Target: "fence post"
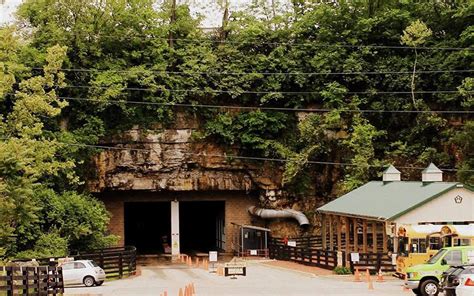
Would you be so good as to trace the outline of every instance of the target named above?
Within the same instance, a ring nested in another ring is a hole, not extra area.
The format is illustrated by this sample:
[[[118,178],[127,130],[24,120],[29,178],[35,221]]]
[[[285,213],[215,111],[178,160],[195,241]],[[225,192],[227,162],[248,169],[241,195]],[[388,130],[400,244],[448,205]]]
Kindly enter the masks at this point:
[[[377,253],[377,258],[376,267],[375,269],[377,273],[381,268],[381,255],[382,255],[381,253]]]
[[[349,262],[350,269],[353,274],[354,272],[354,263],[351,259],[350,257],[350,253],[347,253],[347,255],[348,259],[347,259]]]
[[[7,294],[8,296],[13,295],[15,294],[13,289],[14,289],[13,273],[14,273],[13,267],[6,267],[6,273],[7,279],[6,283],[7,287]]]
[[[124,253],[120,252],[119,257],[119,278],[122,278],[123,276],[123,254]]]
[[[325,263],[326,267],[329,266],[329,261],[328,263],[329,256],[327,248],[325,251]]]
[[[24,295],[28,295],[29,291],[29,286],[28,271],[28,267],[24,267],[24,268],[21,273],[22,275],[22,279],[23,293]]]

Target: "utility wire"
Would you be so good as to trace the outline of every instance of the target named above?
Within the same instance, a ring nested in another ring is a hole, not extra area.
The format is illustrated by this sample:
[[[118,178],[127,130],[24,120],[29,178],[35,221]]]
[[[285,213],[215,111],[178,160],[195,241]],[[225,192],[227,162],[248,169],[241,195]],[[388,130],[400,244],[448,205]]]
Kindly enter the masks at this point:
[[[327,91],[250,91],[228,90],[206,89],[170,89],[157,87],[157,88],[124,87],[119,90],[138,91],[167,92],[188,93],[194,93],[198,92],[207,93],[216,93],[239,94],[288,94],[292,95],[317,94],[321,94]],[[414,93],[418,94],[453,93],[459,93],[459,90],[429,90],[425,91],[355,91],[348,91],[343,94],[370,94],[374,95],[379,94],[410,94]],[[111,86],[100,86],[78,85],[66,85],[61,88],[72,88],[95,89],[108,89],[113,87]],[[474,93],[474,91],[468,91],[468,93]]]
[[[323,76],[346,75],[390,75],[407,74],[412,75],[414,71],[367,71],[345,72],[238,72],[216,71],[199,72],[177,71],[143,69],[129,70],[102,69],[72,68],[57,69],[66,72],[95,72],[130,73],[143,73],[147,72],[165,74],[199,75],[250,75],[254,74],[259,75],[283,75],[287,76],[296,75],[319,75]],[[474,72],[474,69],[460,69],[458,70],[454,69],[452,70],[424,70],[416,71],[416,74],[426,74],[449,73],[470,73]],[[44,70],[40,67],[33,67],[32,70]]]
[[[323,48],[362,48],[385,49],[405,49],[414,50],[414,47],[398,45],[365,45],[343,44],[326,44],[320,43],[316,40],[312,42],[268,42],[257,40],[257,39],[245,41],[229,40],[194,38],[175,38],[163,37],[139,34],[125,36],[125,35],[118,36],[114,35],[103,35],[99,34],[94,36],[84,36],[86,37],[119,39],[124,39],[129,40],[133,39],[148,40],[162,40],[167,43],[171,40],[174,41],[180,41],[190,43],[205,43],[243,45],[260,45],[283,46],[309,46]],[[420,46],[415,49],[432,50],[444,50],[448,51],[469,50],[469,51],[474,50],[474,47],[438,47]],[[78,37],[84,37],[83,35]]]
[[[252,110],[292,112],[308,112],[321,113],[335,111],[343,112],[368,113],[441,113],[464,114],[474,114],[474,111],[456,110],[387,110],[365,109],[357,110],[359,109],[349,109],[343,110],[324,108],[296,108],[274,107],[243,106],[221,105],[202,104],[182,103],[165,103],[155,102],[133,101],[104,100],[87,98],[71,97],[64,97],[60,96],[59,99],[74,101],[85,101],[106,103],[119,104],[153,105],[158,106],[183,107],[199,108],[220,109]]]
[[[213,157],[229,159],[251,160],[264,161],[268,161],[285,163],[293,161],[292,159],[273,158],[263,157],[258,157],[244,156],[224,154],[210,154],[187,152],[183,152],[183,154],[201,157]],[[59,144],[67,146],[84,147],[102,149],[110,150],[127,151],[132,151],[148,153],[151,152],[157,152],[153,149],[139,148],[99,145],[76,143],[70,143],[68,142],[54,141]],[[361,165],[350,163],[341,162],[321,161],[309,160],[305,163],[311,164],[324,165],[363,167],[368,167],[381,168],[388,167],[388,165]],[[426,168],[420,167],[410,167],[402,166],[404,167],[397,166],[397,168],[402,169],[410,169],[423,170]],[[447,168],[439,168],[444,171],[457,172],[459,169]],[[462,170],[468,172],[474,172],[474,170]],[[132,143],[120,143],[121,145],[128,144],[134,144]],[[2,140],[7,140],[10,138],[2,138]]]

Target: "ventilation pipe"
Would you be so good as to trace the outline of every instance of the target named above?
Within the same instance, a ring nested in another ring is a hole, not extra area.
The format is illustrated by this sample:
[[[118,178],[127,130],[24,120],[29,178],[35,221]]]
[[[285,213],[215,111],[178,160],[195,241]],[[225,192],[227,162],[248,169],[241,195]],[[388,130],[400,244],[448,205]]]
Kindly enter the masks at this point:
[[[302,212],[290,209],[276,210],[259,208],[254,206],[250,206],[248,210],[251,215],[257,216],[266,219],[287,218],[291,218],[296,219],[301,227],[309,226],[310,224],[307,218]]]

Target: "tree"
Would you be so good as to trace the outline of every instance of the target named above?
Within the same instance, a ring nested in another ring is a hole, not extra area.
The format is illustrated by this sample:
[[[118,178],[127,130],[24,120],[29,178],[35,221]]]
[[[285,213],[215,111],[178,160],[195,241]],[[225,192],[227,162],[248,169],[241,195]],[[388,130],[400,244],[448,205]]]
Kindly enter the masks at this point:
[[[413,105],[416,109],[415,92],[415,79],[418,56],[417,48],[425,43],[427,38],[428,38],[432,35],[432,31],[420,20],[416,20],[416,21],[412,23],[403,31],[403,35],[401,37],[401,44],[410,46],[414,48],[415,55],[415,59],[413,65],[413,71],[411,83],[411,89],[412,95]]]

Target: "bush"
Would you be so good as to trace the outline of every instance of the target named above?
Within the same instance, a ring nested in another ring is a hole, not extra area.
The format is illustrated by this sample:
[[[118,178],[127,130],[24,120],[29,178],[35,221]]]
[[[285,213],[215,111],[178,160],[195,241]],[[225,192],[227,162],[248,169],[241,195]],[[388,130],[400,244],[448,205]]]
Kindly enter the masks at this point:
[[[343,275],[352,274],[351,269],[347,267],[338,266],[334,268],[333,272],[338,275]]]
[[[66,256],[68,252],[68,248],[67,239],[61,237],[57,231],[53,231],[49,233],[41,234],[33,249],[20,252],[15,255],[17,259],[43,258],[54,257],[62,257]]]

